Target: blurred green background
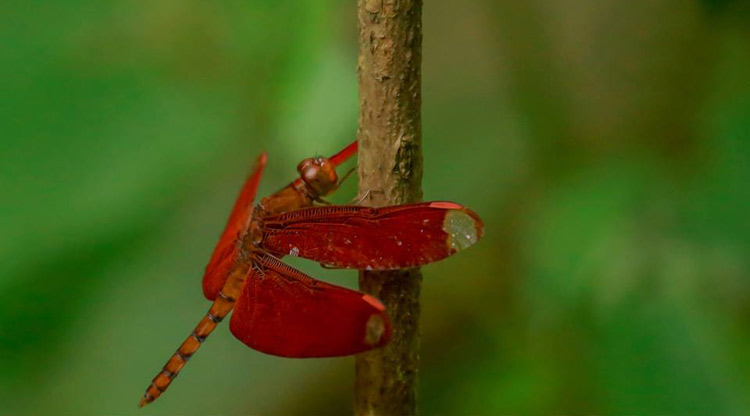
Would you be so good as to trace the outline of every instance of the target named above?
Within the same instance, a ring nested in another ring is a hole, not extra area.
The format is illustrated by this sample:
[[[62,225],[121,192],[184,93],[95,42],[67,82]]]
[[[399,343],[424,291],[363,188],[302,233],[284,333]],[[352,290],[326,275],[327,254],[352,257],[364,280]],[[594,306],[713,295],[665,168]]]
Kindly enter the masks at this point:
[[[422,415],[741,415],[750,409],[750,9],[741,1],[649,0],[481,0],[424,2],[424,198],[456,200],[477,210],[486,222],[485,238],[474,248],[424,268],[422,357],[419,398]],[[335,152],[354,137],[357,119],[355,1],[189,0],[36,2],[5,0],[0,20],[0,415],[347,415],[352,403],[353,359],[288,360],[255,353],[233,338],[225,324],[217,330],[162,399],[139,412],[136,404],[152,377],[207,310],[199,281],[243,177],[261,149],[270,153],[260,193],[268,194],[291,180],[302,157]],[[355,286],[354,271],[326,271],[311,262],[293,262],[309,273],[333,282]],[[334,200],[343,203],[355,195],[354,180]]]

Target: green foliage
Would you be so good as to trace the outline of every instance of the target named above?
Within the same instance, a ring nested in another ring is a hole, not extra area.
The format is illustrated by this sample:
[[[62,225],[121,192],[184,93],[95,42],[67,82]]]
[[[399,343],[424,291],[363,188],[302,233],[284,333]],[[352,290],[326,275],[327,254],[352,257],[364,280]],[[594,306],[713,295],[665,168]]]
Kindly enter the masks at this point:
[[[747,22],[680,2],[521,2],[484,0],[470,3],[430,2],[424,8],[424,198],[456,200],[477,210],[486,222],[485,240],[457,256],[425,268],[420,404],[423,414],[740,414],[750,406],[750,332],[748,326],[750,223],[750,85],[748,80]],[[357,110],[354,2],[197,1],[140,3],[78,1],[55,4],[12,1],[4,6],[0,58],[0,326],[0,396],[3,414],[132,414],[146,384],[208,308],[200,289],[201,274],[245,172],[261,149],[269,151],[269,165],[260,193],[269,193],[290,180],[299,159],[335,151],[355,136]],[[214,333],[166,395],[146,411],[150,414],[348,414],[351,401],[352,359],[288,360],[257,354],[236,341],[225,324]],[[353,271],[325,271],[307,261],[293,262],[313,275],[339,284],[356,285]],[[333,199],[341,204],[355,196],[352,181]]]

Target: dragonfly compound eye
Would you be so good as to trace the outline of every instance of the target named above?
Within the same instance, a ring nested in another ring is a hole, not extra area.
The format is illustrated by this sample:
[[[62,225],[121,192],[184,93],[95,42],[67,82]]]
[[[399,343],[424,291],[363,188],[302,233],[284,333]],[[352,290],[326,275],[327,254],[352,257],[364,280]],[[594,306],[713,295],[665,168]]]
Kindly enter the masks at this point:
[[[309,158],[302,161],[298,166],[298,171],[302,179],[309,188],[319,196],[326,195],[335,189],[338,179],[336,173],[334,164],[327,159],[318,157],[319,158]]]

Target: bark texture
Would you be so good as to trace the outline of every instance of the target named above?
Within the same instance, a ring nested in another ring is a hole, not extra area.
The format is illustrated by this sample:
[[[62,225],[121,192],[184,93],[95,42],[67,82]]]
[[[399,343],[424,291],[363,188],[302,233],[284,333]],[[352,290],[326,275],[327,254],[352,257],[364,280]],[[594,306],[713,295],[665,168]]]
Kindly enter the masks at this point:
[[[365,205],[381,206],[421,201],[422,156],[421,149],[421,82],[422,0],[358,0],[359,42],[358,64],[360,107],[358,136],[359,144],[359,190]],[[406,416],[416,414],[416,385],[419,356],[420,312],[419,298],[422,278],[419,269],[388,272],[362,271],[359,278],[360,289],[377,297],[384,303],[393,325],[393,335],[390,344],[385,348],[359,355],[356,359],[355,416]]]

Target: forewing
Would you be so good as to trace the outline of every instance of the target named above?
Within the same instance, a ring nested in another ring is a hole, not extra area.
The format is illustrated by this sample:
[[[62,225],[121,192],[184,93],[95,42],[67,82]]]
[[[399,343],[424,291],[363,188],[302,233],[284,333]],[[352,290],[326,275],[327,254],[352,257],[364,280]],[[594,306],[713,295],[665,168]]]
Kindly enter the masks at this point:
[[[231,212],[227,223],[222,233],[204,273],[203,282],[204,295],[210,300],[214,300],[221,289],[235,260],[239,250],[236,243],[238,239],[247,229],[260,179],[267,160],[266,154],[262,153],[258,158],[253,169],[244,184]]]
[[[474,244],[483,234],[483,223],[476,213],[460,205],[449,202],[430,202],[375,208],[356,206],[330,206],[306,208],[265,218],[263,226],[263,247],[276,255],[295,255],[317,261],[332,267],[383,270],[416,267],[442,259]]]
[[[269,354],[287,357],[324,357],[348,355],[366,351],[386,344],[390,337],[391,328],[383,306],[377,299],[362,293],[316,280],[268,255],[257,253],[253,270],[248,278],[242,293],[236,303],[230,324],[231,331],[242,342],[254,349]]]
[[[358,141],[355,140],[333,156],[329,157],[330,162],[337,166],[346,161],[358,151]]]

